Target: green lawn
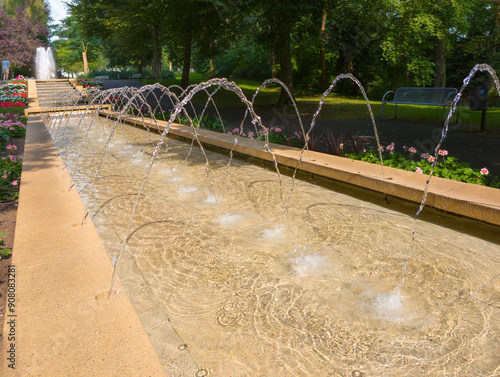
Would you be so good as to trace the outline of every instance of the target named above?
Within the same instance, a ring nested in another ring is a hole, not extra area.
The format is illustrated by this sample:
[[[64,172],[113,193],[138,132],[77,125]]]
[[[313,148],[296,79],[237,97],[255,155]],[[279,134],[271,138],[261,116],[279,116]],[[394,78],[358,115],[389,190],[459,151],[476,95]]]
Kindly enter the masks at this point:
[[[366,102],[362,99],[347,98],[334,93],[327,96],[318,119],[346,119],[369,118]],[[443,107],[435,106],[398,105],[398,119],[410,122],[441,122]],[[280,91],[278,85],[272,85],[265,89],[260,91],[255,102],[257,112],[263,113],[270,111],[279,98]],[[302,95],[295,97],[301,116],[312,116],[317,109],[322,95]],[[470,128],[470,132],[478,132],[481,120],[481,112],[469,110],[467,106],[461,106],[459,116],[459,123]],[[235,94],[224,90],[221,90],[214,95],[214,99],[218,107],[225,108],[244,109],[244,106]],[[500,136],[500,108],[491,108],[487,110],[486,125],[487,132],[493,135]],[[251,99],[257,88],[261,85],[261,81],[243,80],[234,80],[243,91],[247,98]],[[370,102],[375,118],[380,120],[381,112],[381,101]],[[208,80],[199,73],[191,73],[190,78],[190,84],[196,84]],[[394,118],[395,106],[390,104],[384,106],[385,118]],[[207,98],[205,92],[198,92],[193,99],[194,103],[204,104]],[[180,74],[176,74],[177,80],[160,80],[161,84],[167,86],[180,83]],[[450,124],[454,124],[457,115],[453,115]],[[150,84],[157,81],[151,80],[143,80],[143,82]]]

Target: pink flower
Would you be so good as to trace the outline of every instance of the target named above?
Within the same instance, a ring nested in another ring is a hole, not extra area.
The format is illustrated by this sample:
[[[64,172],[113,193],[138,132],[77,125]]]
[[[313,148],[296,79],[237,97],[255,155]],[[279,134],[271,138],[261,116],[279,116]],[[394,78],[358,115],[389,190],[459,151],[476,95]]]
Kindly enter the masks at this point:
[[[394,149],[394,144],[390,144],[392,145],[388,145],[386,148],[386,150],[388,150],[393,151]]]
[[[433,163],[435,161],[435,157],[430,155],[431,156],[427,156],[429,157],[427,158],[429,162]]]
[[[426,153],[422,153],[421,156],[421,158],[426,159],[427,159],[428,155]]]
[[[235,130],[234,128],[232,132],[234,133],[238,133],[239,132],[239,128],[235,128]]]
[[[417,167],[415,171],[415,172],[419,174],[423,174],[423,170],[419,167]]]
[[[18,181],[16,180],[15,180],[11,182],[12,185],[17,186],[18,185]]]
[[[249,139],[250,138],[253,138],[254,136],[254,132],[250,131],[248,134]]]
[[[365,149],[363,149],[363,153],[366,153],[368,151]]]
[[[228,135],[232,135],[232,132],[227,132]]]
[[[3,177],[1,178],[6,179],[7,178],[7,174],[5,174],[1,176]]]
[[[281,132],[281,128],[276,127],[275,130],[277,132]]]
[[[480,172],[482,175],[487,175],[489,174],[489,170],[485,167],[481,169]]]
[[[17,146],[10,144],[6,146],[6,149],[11,150],[11,149],[16,150],[17,150]]]
[[[415,153],[418,151],[415,149],[417,148],[411,147],[408,149],[410,151],[408,152]]]
[[[446,150],[439,150],[438,154],[442,156],[444,156],[448,155],[448,151]]]

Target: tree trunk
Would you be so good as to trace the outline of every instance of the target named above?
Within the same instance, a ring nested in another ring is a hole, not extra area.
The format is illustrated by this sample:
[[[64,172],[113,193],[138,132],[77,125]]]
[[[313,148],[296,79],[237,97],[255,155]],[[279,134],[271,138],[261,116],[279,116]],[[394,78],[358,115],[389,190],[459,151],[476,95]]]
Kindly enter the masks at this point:
[[[87,74],[89,70],[88,69],[88,63],[87,58],[86,51],[83,51],[82,53],[84,69],[84,73]]]
[[[327,11],[326,2],[323,11],[320,36],[321,38],[320,57],[321,79],[321,88],[326,90],[327,84],[326,63],[325,44],[326,36],[327,38],[326,31],[326,25]]]
[[[209,66],[209,78],[211,79],[215,77],[215,60],[213,56],[210,57]]]
[[[277,36],[277,43],[279,56],[280,68],[280,79],[288,88],[293,95],[292,67],[292,64],[290,46],[290,31],[285,27],[280,27],[279,32]],[[278,103],[281,107],[290,103],[290,98],[288,94],[284,88],[281,89],[280,98]]]
[[[348,73],[354,73],[354,63],[355,47],[347,43],[344,43],[343,49],[344,55],[345,68]]]
[[[277,67],[277,59],[276,52],[275,48],[271,48],[271,77],[273,78],[277,78],[278,74]]]
[[[499,2],[494,4],[495,10],[495,18],[493,35],[494,35],[493,57],[496,61],[496,56],[497,50],[499,30],[500,20],[500,6]]]
[[[142,58],[137,62],[137,72],[140,74],[142,74],[143,69]]]
[[[434,52],[435,76],[434,87],[446,87],[446,68],[445,49],[445,45],[444,40],[436,37],[435,41]]]
[[[159,79],[160,75],[160,66],[161,68],[160,61],[159,40],[159,30],[158,25],[154,24],[152,26],[152,30],[153,52],[153,61],[152,68],[153,78],[155,79]]]
[[[189,31],[185,33],[184,38],[184,54],[183,69],[181,83],[181,87],[185,88],[188,86],[190,69],[192,39],[191,32]]]
[[[87,48],[84,43],[83,41],[82,43],[83,47],[82,58],[83,58],[84,72],[86,74],[88,73],[88,69],[87,52]]]

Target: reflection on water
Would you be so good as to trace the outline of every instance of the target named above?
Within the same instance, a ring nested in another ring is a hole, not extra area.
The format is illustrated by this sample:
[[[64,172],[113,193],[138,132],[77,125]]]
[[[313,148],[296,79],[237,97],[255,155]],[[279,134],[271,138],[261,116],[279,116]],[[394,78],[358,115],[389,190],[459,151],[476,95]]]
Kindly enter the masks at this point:
[[[189,145],[168,139],[159,160],[155,162],[135,217],[126,251],[119,263],[119,274],[169,375],[256,376],[487,376],[500,372],[500,259],[497,245],[469,235],[421,221],[417,222],[417,239],[408,267],[408,277],[402,292],[394,291],[400,282],[413,219],[401,213],[305,182],[297,182],[285,217],[275,173],[234,159],[226,174],[227,156],[208,151],[210,180],[207,175],[205,158],[195,147],[187,159]],[[125,126],[113,139],[97,180],[90,212],[111,258],[115,258],[128,223],[130,213],[158,135],[144,136],[146,132]],[[84,153],[85,166],[78,167],[74,180],[84,199],[102,152],[110,124],[93,128]],[[73,171],[74,161],[84,131],[74,142],[62,141],[59,147],[69,171]],[[284,176],[284,189],[288,194],[292,186],[291,180]]]

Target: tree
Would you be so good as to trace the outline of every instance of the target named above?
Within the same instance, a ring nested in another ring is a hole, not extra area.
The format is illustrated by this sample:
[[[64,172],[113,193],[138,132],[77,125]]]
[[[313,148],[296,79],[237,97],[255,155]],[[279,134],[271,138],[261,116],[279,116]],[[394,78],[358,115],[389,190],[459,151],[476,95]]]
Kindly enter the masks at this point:
[[[473,66],[478,63],[486,63],[495,68],[500,65],[500,47],[498,37],[499,30],[500,4],[496,2],[483,1],[479,1],[474,3],[472,8],[466,19],[469,26],[467,33],[456,34],[450,42],[450,49],[447,57],[448,79],[448,85],[459,87],[462,83],[463,78],[467,75]]]
[[[298,0],[250,0],[250,5],[260,12],[260,18],[262,26],[262,31],[261,40],[267,41],[272,56],[276,55],[276,59],[279,64],[279,75],[280,79],[289,89],[293,94],[293,76],[292,53],[292,37],[303,16],[309,14],[314,11],[323,10],[321,2],[306,2]],[[283,88],[279,100],[279,105],[285,105],[289,103],[289,96]]]
[[[393,67],[392,87],[395,88],[397,80],[408,81],[413,81],[418,85],[429,85],[433,83],[437,86],[444,86],[446,81],[446,62],[445,58],[447,46],[456,34],[466,34],[470,25],[467,20],[474,2],[466,0],[414,0],[393,2],[389,9],[390,26],[387,32],[387,37],[383,43],[384,57]]]
[[[13,15],[16,11],[18,7],[21,7],[26,13],[27,18],[34,24],[39,24],[43,25],[47,27],[50,20],[50,8],[47,2],[43,0],[4,0],[5,9],[8,14]]]
[[[54,34],[60,38],[52,42],[55,52],[55,57],[59,68],[71,74],[75,74],[84,70],[84,65],[82,58],[83,45],[85,45],[87,50],[86,53],[91,69],[95,67],[98,56],[102,53],[101,40],[95,37],[88,38],[84,36],[82,26],[78,21],[75,15],[70,14],[68,17],[66,17],[56,29]]]
[[[43,40],[48,36],[48,31],[44,26],[35,24],[29,19],[25,10],[19,6],[13,15],[8,15],[6,11],[2,10],[0,14],[0,55],[4,59],[8,59],[14,68],[19,67],[30,68],[34,60],[37,47],[43,45]]]

